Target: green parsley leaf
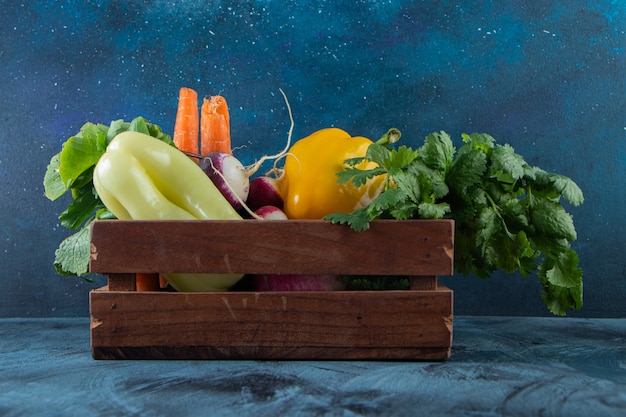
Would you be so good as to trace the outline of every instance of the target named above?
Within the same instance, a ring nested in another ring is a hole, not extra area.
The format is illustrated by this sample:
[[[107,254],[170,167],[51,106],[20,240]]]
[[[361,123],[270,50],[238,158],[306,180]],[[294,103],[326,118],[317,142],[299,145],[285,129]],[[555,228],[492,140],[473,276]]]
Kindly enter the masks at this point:
[[[394,149],[389,141],[382,140],[368,148],[365,157],[346,161],[349,165],[339,176],[339,182],[352,182],[357,186],[375,175],[386,175],[388,187],[367,206],[348,213],[337,213],[324,217],[338,223],[349,224],[354,230],[367,230],[371,221],[378,218],[404,219],[417,218],[449,218],[455,220],[455,270],[463,274],[486,278],[499,269],[507,273],[519,272],[524,277],[536,272],[543,286],[541,298],[553,314],[564,315],[567,311],[582,308],[582,270],[578,267],[579,259],[569,244],[577,238],[572,217],[559,202],[562,197],[576,207],[584,202],[582,191],[570,178],[531,166],[508,144],[500,145],[488,134],[475,133],[462,135],[463,144],[457,151],[446,132],[435,132],[426,137],[422,146],[415,151],[404,146]],[[359,170],[357,164],[364,161],[376,163],[375,169]]]
[[[487,169],[487,156],[482,150],[472,150],[458,155],[451,165],[447,178],[447,182],[454,190],[458,195],[465,195],[468,191],[472,189],[483,181],[484,175]]]
[[[550,284],[565,287],[576,287],[582,284],[582,271],[577,266],[579,262],[579,259],[576,253],[571,249],[565,252],[564,252],[550,263],[551,267],[545,271],[545,277]]]
[[[393,168],[406,167],[418,158],[419,152],[410,148],[406,146],[402,145],[396,149],[391,149],[389,157],[388,165],[384,166],[387,170],[391,170]]]
[[[477,235],[476,244],[480,247],[483,254],[485,254],[495,236],[502,231],[502,224],[496,211],[496,210],[491,207],[484,207],[476,220],[477,222]]]
[[[426,137],[423,145],[419,150],[420,157],[427,166],[435,170],[446,171],[451,164],[453,160],[455,149],[447,132],[432,133]]]
[[[419,204],[421,201],[421,187],[420,182],[418,176],[412,174],[412,173],[403,170],[395,169],[390,171],[390,175],[393,177],[394,182],[397,186],[398,190],[400,190],[416,204]]]
[[[399,203],[402,203],[409,198],[406,192],[399,188],[389,188],[383,192],[370,202],[368,209],[375,213],[376,213],[376,217],[393,207]]]
[[[576,183],[569,178],[561,175],[555,174],[551,174],[550,177],[552,179],[554,187],[560,192],[565,199],[575,206],[579,206],[584,202],[584,198],[583,193]]]
[[[372,291],[395,290],[408,290],[410,285],[408,278],[400,276],[344,276],[343,281],[346,286],[346,290],[361,291]]]
[[[422,197],[427,199],[429,194],[433,194],[435,198],[441,198],[447,195],[449,191],[449,189],[446,183],[445,172],[434,170],[430,168],[419,159],[416,159],[403,169],[401,169],[407,173],[416,177],[420,188]],[[400,170],[397,170],[391,175],[395,178]]]
[[[541,295],[542,299],[553,314],[563,316],[571,309],[580,309],[583,303],[582,298],[583,289],[582,276],[582,270],[577,266],[578,262],[578,257],[571,249],[561,255],[558,259],[549,258],[545,260],[541,267],[539,274],[542,281],[544,290]]]
[[[450,207],[448,203],[433,203],[421,202],[418,206],[418,212],[420,218],[429,219],[442,219],[446,217],[446,215],[450,213]]]
[[[560,205],[550,201],[544,200],[537,203],[532,207],[530,212],[531,216],[531,220],[536,229],[547,237],[555,239],[566,239],[570,241],[576,240],[577,236],[572,216],[566,212],[564,208]]]
[[[350,226],[353,230],[358,231],[364,231],[369,229],[370,223],[372,216],[367,208],[359,208],[350,213],[335,213],[324,216],[323,220],[328,220],[335,224],[346,224]]]
[[[356,188],[365,184],[368,180],[374,177],[385,173],[386,172],[383,168],[378,168],[366,170],[362,170],[354,167],[347,167],[342,171],[337,174],[338,178],[338,183],[341,184],[352,182]]]
[[[509,176],[514,180],[518,180],[524,177],[529,167],[521,156],[515,153],[514,149],[506,144],[502,146],[496,146],[492,149],[491,156],[491,165],[490,167],[491,175],[495,177],[499,177],[503,175]]]
[[[385,147],[375,143],[369,146],[366,152],[365,160],[373,162],[379,165],[384,169],[388,169],[391,163],[391,150]]]
[[[467,146],[467,149],[480,150],[488,155],[494,147],[496,142],[494,138],[487,134],[475,133],[469,134],[462,134],[462,139],[465,144],[464,147]],[[465,152],[462,147],[459,151],[461,153]]]
[[[584,201],[583,193],[576,183],[569,178],[555,173],[549,173],[537,168],[535,171],[535,175],[536,179],[534,183],[534,188],[538,191],[556,200],[558,200],[561,196],[575,206],[581,205]]]

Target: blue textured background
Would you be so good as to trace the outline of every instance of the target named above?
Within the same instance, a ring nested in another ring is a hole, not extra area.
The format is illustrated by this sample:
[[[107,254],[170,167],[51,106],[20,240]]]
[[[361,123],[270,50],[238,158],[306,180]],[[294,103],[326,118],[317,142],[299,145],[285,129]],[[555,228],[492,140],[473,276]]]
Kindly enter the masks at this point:
[[[586,201],[581,208],[566,207],[573,214],[579,238],[575,244],[585,273],[585,307],[573,316],[626,316],[626,258],[622,255],[625,244],[626,94],[625,84],[626,2],[605,0],[405,1],[179,1],[4,1],[0,10],[0,251],[1,316],[87,316],[89,289],[102,286],[56,275],[51,265],[57,245],[68,233],[56,220],[68,201],[50,202],[43,195],[42,178],[51,155],[87,121],[107,123],[114,119],[142,115],[172,133],[179,87],[193,87],[202,95],[224,94],[230,104],[234,145],[244,163],[282,148],[290,122],[278,88],[286,90],[296,119],[295,139],[319,128],[334,125],[357,135],[376,137],[392,126],[403,130],[405,143],[416,146],[433,130],[446,130],[458,142],[461,132],[488,132],[501,143],[509,143],[532,164],[572,177],[584,190]],[[546,315],[536,277],[498,274],[488,280],[457,276],[445,280],[455,291],[455,314]]]

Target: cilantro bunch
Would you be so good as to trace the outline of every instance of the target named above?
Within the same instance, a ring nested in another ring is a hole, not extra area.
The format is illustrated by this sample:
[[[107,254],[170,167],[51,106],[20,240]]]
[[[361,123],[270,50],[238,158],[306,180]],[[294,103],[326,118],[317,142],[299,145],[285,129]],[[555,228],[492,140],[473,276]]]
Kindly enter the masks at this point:
[[[509,274],[518,271],[525,277],[536,273],[543,287],[541,298],[554,315],[565,315],[568,310],[579,310],[582,306],[582,271],[579,267],[579,258],[570,245],[577,237],[572,217],[561,204],[562,199],[577,207],[584,202],[582,190],[569,178],[531,166],[510,146],[497,144],[494,138],[486,134],[462,134],[463,144],[457,151],[448,135],[444,131],[428,135],[419,149],[401,146],[394,150],[388,142],[382,140],[369,146],[365,157],[346,160],[347,167],[338,174],[338,182],[361,186],[369,179],[379,175],[386,175],[386,186],[383,192],[367,206],[348,213],[335,213],[324,218],[335,223],[346,223],[356,230],[367,230],[370,221],[380,218],[395,219],[455,219],[455,270],[465,275],[473,274],[481,278],[486,278],[499,269]],[[378,166],[362,171],[355,166],[364,161],[373,162]]]
[[[52,157],[45,174],[43,183],[46,197],[53,201],[71,191],[72,199],[68,206],[59,216],[60,224],[66,228],[76,232],[62,241],[55,253],[54,267],[60,275],[79,276],[89,281],[90,240],[90,223],[95,219],[115,218],[113,214],[104,206],[93,185],[93,172],[96,164],[104,153],[108,145],[117,134],[126,131],[136,131],[148,134],[165,142],[173,145],[170,136],[162,132],[159,126],[149,123],[144,118],[138,117],[129,122],[118,120],[111,122],[109,126],[91,123],[84,124],[78,133],[66,140],[61,151]]]

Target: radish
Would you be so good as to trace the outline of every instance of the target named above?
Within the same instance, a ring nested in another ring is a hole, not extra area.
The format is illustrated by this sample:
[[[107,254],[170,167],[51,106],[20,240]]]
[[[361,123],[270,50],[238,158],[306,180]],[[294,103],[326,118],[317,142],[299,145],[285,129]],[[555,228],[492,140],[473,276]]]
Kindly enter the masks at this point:
[[[286,274],[282,275],[278,274],[260,274],[248,276],[253,291],[335,291],[344,289],[345,287],[341,276],[329,275],[290,275]]]
[[[283,205],[283,201],[282,197],[278,191],[278,182],[275,178],[267,176],[261,176],[255,178],[250,181],[248,198],[246,203],[251,210],[256,210],[261,207],[266,206],[273,206],[282,210]]]
[[[250,187],[250,182],[246,172],[246,169],[238,159],[230,154],[222,152],[214,152],[200,159],[199,165],[212,181],[232,206],[237,210],[241,209],[242,203],[247,200]]]
[[[281,209],[274,206],[267,205],[261,207],[257,209],[254,213],[264,220],[287,220],[288,218],[284,212]]]
[[[231,154],[223,152],[214,152],[203,157],[184,152],[193,157],[200,157],[199,165],[236,210],[243,209],[255,217],[254,210],[266,205],[272,205],[282,208],[282,200],[276,188],[276,181],[271,185],[273,179],[268,176],[266,180],[258,180],[259,184],[263,181],[269,185],[264,193],[267,197],[257,198],[257,190],[255,190],[254,207],[250,208],[246,202],[249,195],[251,183],[250,179],[260,168],[265,161],[270,160],[277,161],[287,155],[290,147],[294,125],[294,121],[291,109],[285,93],[280,89],[286,103],[291,123],[285,147],[282,151],[274,155],[265,155],[253,164],[245,167],[238,159]],[[271,197],[271,187],[275,196]],[[259,188],[255,183],[255,189]],[[276,200],[277,196],[281,201]]]

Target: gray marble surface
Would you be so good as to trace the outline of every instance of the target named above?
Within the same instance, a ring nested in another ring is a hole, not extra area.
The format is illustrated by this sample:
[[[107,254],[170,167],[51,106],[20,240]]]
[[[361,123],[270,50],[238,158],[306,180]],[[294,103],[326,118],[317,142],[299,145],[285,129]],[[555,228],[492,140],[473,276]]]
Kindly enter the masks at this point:
[[[626,319],[525,318],[517,317],[457,317],[455,321],[453,351],[450,359],[444,362],[418,362],[164,361],[94,361],[89,350],[89,318],[2,319],[0,325],[0,415],[9,417],[24,416],[203,416],[239,415],[270,416],[561,416],[623,416],[626,411]]]

